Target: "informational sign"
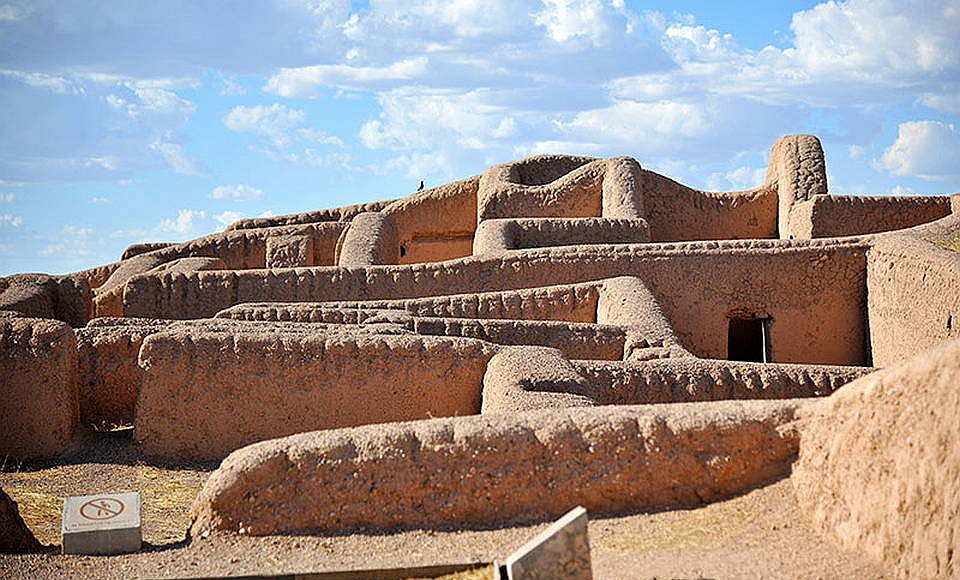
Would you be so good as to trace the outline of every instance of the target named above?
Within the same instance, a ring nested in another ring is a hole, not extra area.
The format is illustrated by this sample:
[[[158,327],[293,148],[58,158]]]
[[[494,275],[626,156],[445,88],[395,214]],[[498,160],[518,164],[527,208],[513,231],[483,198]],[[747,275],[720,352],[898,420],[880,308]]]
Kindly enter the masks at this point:
[[[62,529],[63,554],[111,554],[135,551],[141,548],[140,494],[135,493],[104,494],[69,497],[64,502]]]

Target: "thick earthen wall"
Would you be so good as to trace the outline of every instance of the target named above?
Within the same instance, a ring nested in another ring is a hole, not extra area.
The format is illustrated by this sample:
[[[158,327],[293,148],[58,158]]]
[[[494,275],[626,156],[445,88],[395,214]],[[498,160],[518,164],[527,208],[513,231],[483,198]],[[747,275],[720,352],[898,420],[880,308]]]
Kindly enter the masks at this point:
[[[872,372],[874,368],[817,366],[734,362],[689,358],[675,358],[668,361],[624,362],[574,361],[574,366],[589,382],[588,394],[600,404],[608,405],[691,402],[736,399],[779,399],[827,396],[843,385]]]
[[[0,457],[9,457],[20,460],[55,456],[64,451],[71,442],[78,421],[76,337],[73,330],[64,322],[49,319],[9,318],[0,320],[0,431]]]
[[[482,378],[488,360],[495,352],[491,344],[460,338],[335,334],[320,330],[267,328],[239,331],[235,328],[184,329],[151,335],[144,341],[140,354],[143,381],[137,406],[136,437],[148,455],[208,460],[221,458],[235,449],[262,440],[310,430],[456,415],[479,413]]]
[[[885,366],[915,355],[960,335],[960,254],[929,242],[906,235],[893,234],[879,239],[868,253],[867,278],[869,303],[868,314],[870,333],[870,344],[874,366]]]
[[[783,427],[794,418],[797,401],[726,401],[715,403],[567,409],[429,420],[315,432],[259,443],[231,454],[208,480],[193,506],[192,537],[219,530],[252,535],[336,531],[353,529],[462,525],[538,520],[559,516],[579,504],[596,513],[697,505],[726,497],[786,473],[798,447],[796,432]]]
[[[817,195],[806,201],[797,203],[791,211],[789,235],[797,239],[846,236],[884,232],[911,227],[939,219],[950,214],[950,198],[946,196],[916,196],[904,197],[882,196],[847,196]]]
[[[651,171],[643,171],[642,180],[647,220],[650,226],[650,240],[656,242],[703,240],[777,238],[777,215],[778,201],[776,189],[767,187],[749,191],[728,193],[705,192],[692,189]]]

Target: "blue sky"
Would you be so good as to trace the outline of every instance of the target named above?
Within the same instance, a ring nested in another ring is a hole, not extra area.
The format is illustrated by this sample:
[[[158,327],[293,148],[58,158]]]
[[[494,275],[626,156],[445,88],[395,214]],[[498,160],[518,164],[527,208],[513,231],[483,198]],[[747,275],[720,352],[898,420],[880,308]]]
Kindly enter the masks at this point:
[[[115,261],[126,246],[139,241],[179,241],[214,232],[238,218],[290,213],[401,196],[413,192],[421,179],[431,186],[480,172],[492,164],[545,152],[634,156],[642,165],[693,186],[717,190],[745,189],[761,183],[770,146],[781,134],[817,133],[826,148],[831,193],[856,194],[952,193],[960,190],[960,1],[854,0],[839,2],[633,2],[621,0],[376,0],[142,1],[0,0],[0,275],[27,271],[64,273]]]

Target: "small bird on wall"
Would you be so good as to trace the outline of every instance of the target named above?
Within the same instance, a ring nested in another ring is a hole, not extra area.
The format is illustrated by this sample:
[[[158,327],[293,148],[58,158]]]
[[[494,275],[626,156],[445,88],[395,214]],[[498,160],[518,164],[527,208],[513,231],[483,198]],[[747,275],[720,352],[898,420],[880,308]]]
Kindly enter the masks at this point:
[[[417,190],[419,192],[424,190],[425,186],[425,184],[423,180],[421,180],[419,186]]]

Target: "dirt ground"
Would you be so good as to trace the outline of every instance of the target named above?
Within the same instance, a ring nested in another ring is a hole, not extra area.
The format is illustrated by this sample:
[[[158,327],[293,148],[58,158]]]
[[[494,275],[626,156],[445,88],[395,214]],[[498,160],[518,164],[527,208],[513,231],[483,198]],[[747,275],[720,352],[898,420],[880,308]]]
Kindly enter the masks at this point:
[[[3,464],[0,485],[18,502],[22,516],[41,542],[49,546],[47,553],[17,556],[0,555],[0,578],[160,578],[222,575],[300,573],[362,568],[387,568],[501,560],[549,523],[466,530],[438,529],[327,536],[285,536],[261,538],[218,536],[188,541],[189,505],[215,464],[168,464],[152,462],[139,453],[128,430],[104,434],[85,433],[66,457],[54,463]],[[698,508],[611,516],[592,513],[589,529],[595,579],[661,579],[795,578],[814,579],[851,578],[885,578],[889,574],[815,535],[803,521],[788,478],[734,498]],[[61,504],[65,496],[104,492],[140,491],[143,497],[144,549],[141,553],[115,556],[67,556],[58,554]]]

